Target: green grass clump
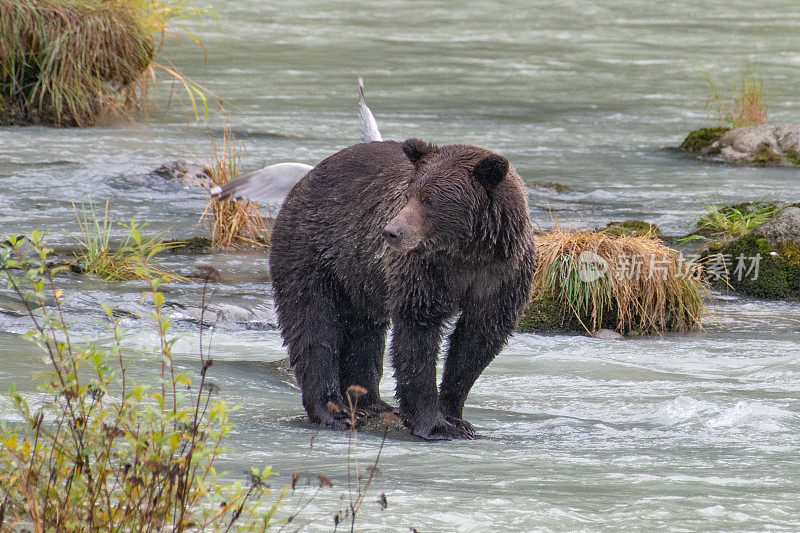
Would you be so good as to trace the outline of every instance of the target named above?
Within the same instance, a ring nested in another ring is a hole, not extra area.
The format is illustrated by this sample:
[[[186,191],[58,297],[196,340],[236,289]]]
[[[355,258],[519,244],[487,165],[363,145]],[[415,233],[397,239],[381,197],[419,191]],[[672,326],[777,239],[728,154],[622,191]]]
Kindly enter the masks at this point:
[[[75,210],[82,236],[76,238],[81,250],[70,264],[71,268],[80,272],[95,274],[107,281],[123,281],[137,279],[147,279],[154,275],[158,275],[169,281],[183,278],[167,270],[161,265],[153,261],[155,255],[166,250],[178,248],[183,244],[179,241],[167,242],[160,235],[144,239],[139,231],[147,225],[132,220],[127,224],[119,223],[128,231],[122,243],[113,249],[110,243],[111,225],[108,216],[108,204],[107,202],[104,217],[101,221],[94,212],[94,205],[82,206],[80,214]]]
[[[701,216],[697,224],[698,231],[717,239],[724,239],[744,235],[757,226],[772,218],[779,210],[774,204],[767,202],[755,202],[751,203],[742,203],[729,206],[708,206],[705,213]]]
[[[38,124],[65,126],[91,126],[102,112],[126,113],[147,101],[155,79],[153,59],[159,45],[155,37],[164,31],[164,25],[169,18],[203,11],[184,6],[181,0],[0,0],[0,123],[17,125]],[[200,93],[197,86],[169,67],[162,67],[183,82],[196,109],[195,97]]]

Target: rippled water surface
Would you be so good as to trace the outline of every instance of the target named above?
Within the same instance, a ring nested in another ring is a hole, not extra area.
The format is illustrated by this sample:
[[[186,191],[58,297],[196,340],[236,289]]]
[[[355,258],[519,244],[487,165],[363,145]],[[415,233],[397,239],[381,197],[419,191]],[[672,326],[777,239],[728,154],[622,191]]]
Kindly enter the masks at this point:
[[[700,164],[672,150],[689,130],[705,123],[706,72],[726,87],[749,65],[766,79],[772,122],[799,122],[800,52],[796,46],[800,9],[795,2],[656,2],[652,1],[462,2],[271,2],[232,0],[215,2],[219,20],[187,23],[202,39],[209,59],[187,40],[168,39],[161,60],[174,63],[225,100],[228,126],[247,147],[244,163],[249,168],[286,160],[313,164],[358,139],[354,86],[358,74],[366,79],[367,96],[385,138],[478,143],[507,155],[529,184],[532,215],[538,224],[598,225],[614,219],[637,218],[656,222],[669,234],[683,233],[709,202],[761,199],[799,200],[796,170],[736,168]],[[703,332],[614,342],[562,335],[517,334],[475,385],[465,412],[481,436],[477,441],[428,444],[391,433],[358,523],[363,530],[435,531],[651,529],[724,530],[800,529],[800,305],[719,294]],[[205,204],[202,190],[147,176],[162,161],[210,155],[210,138],[220,138],[223,118],[214,111],[204,125],[193,122],[180,105],[131,123],[80,130],[0,128],[0,229],[4,235],[48,228],[50,243],[67,248],[78,231],[71,202],[109,202],[116,221],[135,217],[177,238],[204,233],[195,223]],[[236,476],[253,464],[272,464],[283,476],[272,485],[281,486],[306,456],[313,431],[304,420],[298,391],[274,362],[286,356],[277,331],[263,252],[169,256],[166,263],[185,273],[211,263],[224,274],[212,302],[220,319],[214,335],[214,378],[228,402],[242,405],[224,467]],[[334,482],[305,509],[296,525],[326,532],[346,486],[347,436],[323,431],[304,469],[329,475]],[[140,313],[139,283],[108,284],[79,275],[62,278],[78,333],[93,337],[104,331],[95,310],[101,301]],[[41,367],[35,350],[15,335],[29,327],[4,292],[0,306],[0,391],[12,381],[31,391],[29,376]],[[165,292],[182,339],[178,346],[180,364],[196,365],[197,313],[202,287],[195,283],[170,286]],[[143,320],[125,319],[130,344],[143,346],[154,341]],[[380,445],[380,435],[368,431],[359,435],[359,458],[370,461]],[[554,181],[571,188],[558,194],[535,184]],[[382,394],[392,397],[393,383],[388,365]],[[302,503],[297,494],[282,509],[288,513]],[[382,492],[388,497],[385,511],[376,501]],[[159,102],[166,102],[170,86],[163,85]]]

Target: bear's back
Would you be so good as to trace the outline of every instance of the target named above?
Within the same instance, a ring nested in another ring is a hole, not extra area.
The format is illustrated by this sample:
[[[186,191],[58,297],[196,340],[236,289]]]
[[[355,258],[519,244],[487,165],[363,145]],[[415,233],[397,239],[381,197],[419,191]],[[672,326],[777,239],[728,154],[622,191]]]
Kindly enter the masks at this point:
[[[402,144],[395,141],[383,141],[357,144],[334,154],[321,162],[293,187],[288,195],[276,220],[271,237],[270,270],[274,279],[302,264],[330,274],[342,283],[350,297],[369,307],[382,307],[385,296],[385,285],[382,257],[386,246],[381,231],[393,216],[406,204],[408,187],[414,176],[414,166],[402,151]]]

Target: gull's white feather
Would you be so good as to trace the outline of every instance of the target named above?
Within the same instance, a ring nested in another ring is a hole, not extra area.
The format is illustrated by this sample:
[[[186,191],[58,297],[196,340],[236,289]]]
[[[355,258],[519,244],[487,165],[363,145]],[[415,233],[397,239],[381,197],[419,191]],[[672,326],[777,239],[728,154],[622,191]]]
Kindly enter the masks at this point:
[[[359,99],[359,113],[361,124],[361,141],[365,143],[373,141],[383,141],[382,137],[378,129],[377,123],[371,111],[365,102],[363,80],[360,76],[358,81]]]
[[[293,186],[314,167],[300,163],[278,163],[249,173],[227,182],[221,186],[215,187],[210,190],[212,197],[219,200],[225,200],[229,199],[254,201],[269,204],[281,203]]]

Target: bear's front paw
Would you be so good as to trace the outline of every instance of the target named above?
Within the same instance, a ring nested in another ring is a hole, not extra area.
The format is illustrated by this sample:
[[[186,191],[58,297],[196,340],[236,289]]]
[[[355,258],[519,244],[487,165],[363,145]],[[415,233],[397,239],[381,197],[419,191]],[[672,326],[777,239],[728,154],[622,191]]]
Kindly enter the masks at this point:
[[[360,420],[379,416],[383,413],[392,413],[399,416],[399,410],[393,407],[387,403],[381,400],[377,400],[376,402],[363,406],[357,406],[357,418]]]
[[[453,417],[447,416],[445,420],[451,424],[462,431],[466,432],[469,436],[468,439],[474,439],[476,435],[475,430],[471,423],[467,421],[460,418]]]
[[[426,440],[432,441],[443,440],[451,440],[455,439],[462,440],[473,440],[475,437],[475,433],[470,424],[463,421],[466,426],[461,426],[455,425],[445,420],[440,420],[429,431],[421,428],[415,429],[411,432],[416,435]]]
[[[322,426],[330,429],[341,430],[350,429],[352,426],[352,418],[347,414],[343,412],[341,413],[332,413],[323,419]]]

